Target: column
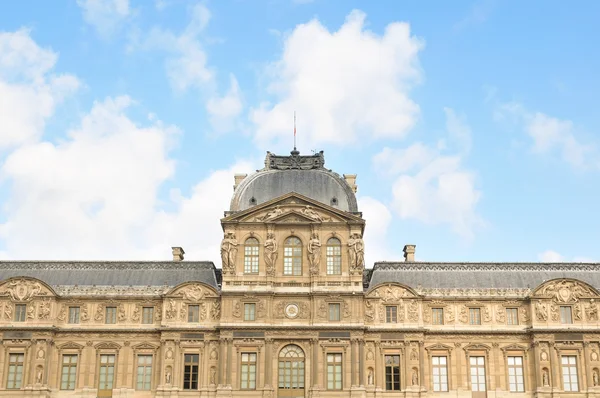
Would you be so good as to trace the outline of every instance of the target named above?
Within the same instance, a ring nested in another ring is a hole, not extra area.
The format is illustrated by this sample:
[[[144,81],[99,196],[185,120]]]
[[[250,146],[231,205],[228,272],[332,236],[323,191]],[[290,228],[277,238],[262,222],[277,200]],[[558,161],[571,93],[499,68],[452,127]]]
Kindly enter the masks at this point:
[[[266,347],[265,351],[264,370],[265,378],[264,382],[265,388],[270,388],[272,385],[272,352],[273,338],[266,338],[265,341]]]
[[[219,343],[219,355],[218,368],[219,366],[218,373],[218,385],[223,385],[225,380],[225,349],[226,339],[224,338],[220,338]]]
[[[421,341],[417,344],[419,344],[419,374],[420,372],[419,380],[419,384],[422,388],[426,386],[425,379],[425,363],[424,356],[425,358],[424,351],[424,343],[425,342]]]
[[[359,385],[362,387],[366,386],[365,385],[364,376],[364,365],[366,358],[365,360],[364,351],[364,340],[360,340],[359,343]]]
[[[227,341],[227,367],[226,380],[226,384],[231,387],[231,377],[233,372],[232,365],[232,338],[228,338]]]
[[[539,342],[535,341],[530,345],[533,349],[534,364],[535,368],[534,372],[535,380],[533,385],[532,383],[532,391],[536,390],[543,386],[543,383],[541,379],[540,370],[541,366],[540,365],[540,357]]]
[[[376,388],[381,387],[382,383],[383,371],[381,362],[382,360],[380,341],[375,341],[375,372],[374,383]]]
[[[560,375],[561,368],[561,364],[560,357],[558,354],[558,350],[556,347],[554,342],[549,342],[550,352],[550,365],[552,376],[551,383],[552,389],[559,389],[561,384],[561,373]]]
[[[456,389],[458,390],[462,388],[463,387],[461,365],[462,367],[461,360],[462,356],[460,350],[462,343],[455,343],[455,350],[456,356],[455,354],[456,368]],[[469,371],[467,368],[467,376]]]
[[[318,354],[318,350],[319,346],[317,337],[310,340],[312,341],[311,342],[313,351],[312,354],[312,383],[314,388],[318,387],[319,383],[319,376],[318,369],[319,365]]]
[[[591,389],[590,388],[590,387],[594,387],[593,382],[592,368],[589,364],[589,347],[590,343],[589,341],[585,341],[584,343],[583,341],[583,348],[584,366],[585,366],[584,370],[587,383],[587,390]]]
[[[356,339],[352,339],[350,348],[351,354],[351,377],[350,379],[351,383],[351,387],[356,385],[356,343],[357,343]]]

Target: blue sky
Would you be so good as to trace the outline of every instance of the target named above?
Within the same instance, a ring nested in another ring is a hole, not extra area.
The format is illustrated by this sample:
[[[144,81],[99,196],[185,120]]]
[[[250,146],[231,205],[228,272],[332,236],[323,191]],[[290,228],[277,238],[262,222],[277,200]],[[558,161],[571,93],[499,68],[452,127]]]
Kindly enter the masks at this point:
[[[0,253],[6,259],[169,259],[171,246],[184,246],[187,259],[218,260],[219,219],[228,207],[235,173],[261,169],[265,150],[284,154],[291,150],[294,109],[298,119],[298,148],[304,153],[324,149],[327,166],[340,173],[358,174],[359,204],[367,221],[367,262],[401,259],[404,243],[417,244],[417,260],[444,261],[595,261],[600,258],[597,203],[600,167],[597,106],[600,29],[595,20],[600,11],[599,3],[585,0],[576,7],[560,1],[293,1],[88,0],[43,2],[21,0],[0,5],[0,197],[3,203],[0,224]]]

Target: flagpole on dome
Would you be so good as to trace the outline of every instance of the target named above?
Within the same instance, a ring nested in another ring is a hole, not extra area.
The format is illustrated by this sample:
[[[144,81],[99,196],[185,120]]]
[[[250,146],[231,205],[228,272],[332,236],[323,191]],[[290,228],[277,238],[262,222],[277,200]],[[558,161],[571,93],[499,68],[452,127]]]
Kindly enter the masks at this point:
[[[299,155],[299,151],[297,151],[296,146],[296,111],[294,111],[294,128],[293,132],[294,148],[291,154],[295,156]]]

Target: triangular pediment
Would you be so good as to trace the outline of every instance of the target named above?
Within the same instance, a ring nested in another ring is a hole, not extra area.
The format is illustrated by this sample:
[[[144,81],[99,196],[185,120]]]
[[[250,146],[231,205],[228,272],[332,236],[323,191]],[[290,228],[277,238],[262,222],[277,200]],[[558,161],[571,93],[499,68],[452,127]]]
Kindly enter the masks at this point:
[[[246,210],[229,215],[221,220],[223,223],[232,222],[257,222],[280,223],[325,223],[334,222],[363,224],[364,220],[358,215],[342,211],[297,193],[292,192]]]

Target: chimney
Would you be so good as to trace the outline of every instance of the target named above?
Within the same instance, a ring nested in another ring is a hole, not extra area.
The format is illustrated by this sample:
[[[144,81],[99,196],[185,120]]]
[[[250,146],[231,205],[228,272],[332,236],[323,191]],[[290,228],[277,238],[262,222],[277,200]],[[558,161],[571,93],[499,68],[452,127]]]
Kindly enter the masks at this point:
[[[247,176],[247,174],[235,174],[234,177],[234,191],[235,191],[237,187]]]
[[[357,192],[357,188],[356,181],[357,175],[355,174],[343,174],[343,176],[345,180],[351,188],[355,194]]]
[[[407,262],[414,262],[415,260],[415,253],[416,245],[405,245],[403,250],[406,263]]]
[[[173,261],[178,262],[183,261],[184,259],[184,255],[185,253],[182,247],[172,247],[172,249]]]

